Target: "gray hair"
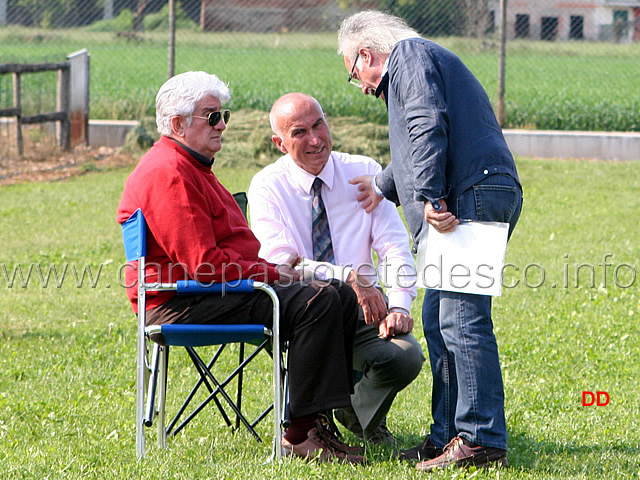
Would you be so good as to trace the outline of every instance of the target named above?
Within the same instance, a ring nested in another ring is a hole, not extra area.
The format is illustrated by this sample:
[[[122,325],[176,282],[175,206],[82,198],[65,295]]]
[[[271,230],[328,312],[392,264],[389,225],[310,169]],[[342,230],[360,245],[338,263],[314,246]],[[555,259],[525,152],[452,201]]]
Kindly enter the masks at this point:
[[[196,108],[196,104],[203,98],[208,95],[216,97],[224,104],[230,100],[230,92],[228,86],[215,75],[200,71],[191,71],[174,76],[164,83],[159,90],[156,97],[156,122],[159,133],[167,136],[172,134],[171,119],[176,116],[185,116],[192,115]],[[186,121],[191,122],[192,118]]]
[[[376,53],[383,54],[389,54],[397,42],[405,39],[420,37],[419,33],[409,27],[403,19],[378,11],[369,10],[357,13],[345,19],[341,24],[338,35],[338,54],[345,57],[354,58],[360,48],[366,48]]]

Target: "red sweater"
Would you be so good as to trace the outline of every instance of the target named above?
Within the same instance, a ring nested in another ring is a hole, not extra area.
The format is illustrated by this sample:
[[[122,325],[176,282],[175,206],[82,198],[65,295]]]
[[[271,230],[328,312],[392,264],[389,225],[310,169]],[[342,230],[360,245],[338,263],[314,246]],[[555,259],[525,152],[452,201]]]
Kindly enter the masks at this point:
[[[169,283],[187,279],[194,279],[206,283],[252,278],[258,281],[272,282],[279,278],[275,266],[258,256],[260,244],[251,231],[243,214],[232,195],[218,180],[209,167],[202,164],[172,140],[163,136],[143,157],[128,178],[117,212],[118,224],[125,221],[140,207],[148,225],[146,268],[147,281]],[[132,303],[133,310],[137,313],[137,268],[127,268],[125,276],[128,296]],[[158,306],[174,296],[175,292],[149,292],[147,296],[147,310]]]

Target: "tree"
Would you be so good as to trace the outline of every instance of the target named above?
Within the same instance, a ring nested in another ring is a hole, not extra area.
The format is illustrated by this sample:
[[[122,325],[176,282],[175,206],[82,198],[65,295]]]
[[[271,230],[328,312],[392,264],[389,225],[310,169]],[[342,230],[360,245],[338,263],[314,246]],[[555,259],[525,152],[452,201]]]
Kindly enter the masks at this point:
[[[103,9],[97,5],[97,0],[17,0],[13,1],[9,0],[9,7],[11,11],[20,13],[19,18],[16,18],[15,23],[25,25],[36,25],[46,28],[69,27],[80,26],[89,24],[100,18]]]
[[[344,9],[375,9],[388,12],[406,20],[409,25],[423,35],[428,37],[441,36],[458,36],[462,35],[483,36],[486,29],[488,14],[487,0],[339,0],[339,5]]]
[[[138,0],[136,10],[134,14],[133,21],[133,32],[140,32],[144,30],[144,26],[143,23],[145,10],[149,4],[149,0]]]

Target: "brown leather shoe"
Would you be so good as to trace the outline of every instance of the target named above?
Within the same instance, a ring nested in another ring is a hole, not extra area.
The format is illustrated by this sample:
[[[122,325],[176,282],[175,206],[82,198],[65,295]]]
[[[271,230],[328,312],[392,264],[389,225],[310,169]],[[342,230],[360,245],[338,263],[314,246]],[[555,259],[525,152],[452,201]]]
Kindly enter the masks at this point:
[[[475,466],[478,468],[484,468],[494,466],[507,468],[508,464],[505,450],[490,447],[476,446],[467,442],[460,437],[456,437],[445,446],[441,455],[433,459],[420,462],[416,465],[416,471],[430,471],[436,469],[446,468],[450,466],[465,467]]]
[[[429,435],[427,435],[422,443],[411,449],[400,451],[398,455],[400,460],[423,460],[436,458],[443,453],[442,449],[437,447],[431,440]]]
[[[351,447],[338,440],[332,432],[320,420],[316,420],[316,427],[312,428],[307,434],[308,438],[304,442],[294,445],[289,442],[283,436],[282,443],[284,453],[309,459],[317,459],[322,462],[327,462],[336,459],[341,462],[347,463],[360,464],[365,462],[365,456],[354,452],[361,452],[364,450],[357,447]]]
[[[350,454],[359,455],[364,455],[365,451],[364,447],[354,446],[350,446],[340,440],[341,434],[334,423],[332,418],[321,414],[317,420],[316,418],[316,428],[320,431],[325,432],[325,438],[334,448],[345,451]]]

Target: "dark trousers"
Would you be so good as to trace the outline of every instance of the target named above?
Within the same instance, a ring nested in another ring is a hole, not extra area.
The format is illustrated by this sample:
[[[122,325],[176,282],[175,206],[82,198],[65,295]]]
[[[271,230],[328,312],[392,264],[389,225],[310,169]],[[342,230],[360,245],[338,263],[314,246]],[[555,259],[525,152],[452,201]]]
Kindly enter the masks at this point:
[[[297,283],[287,286],[273,285],[280,301],[280,323],[281,341],[289,341],[289,408],[292,418],[299,417],[350,405],[350,395],[353,391],[352,365],[353,361],[353,344],[358,315],[357,298],[351,287],[336,281],[329,284],[325,282]],[[271,301],[265,293],[259,291],[251,294],[234,293],[223,296],[206,295],[176,296],[159,306],[147,312],[147,324],[188,323],[215,324],[262,324],[271,328],[273,322]]]

